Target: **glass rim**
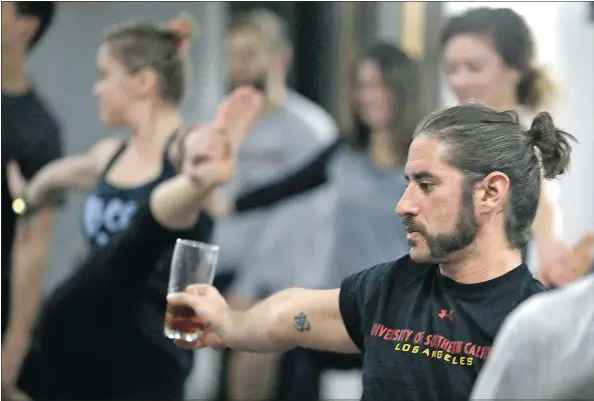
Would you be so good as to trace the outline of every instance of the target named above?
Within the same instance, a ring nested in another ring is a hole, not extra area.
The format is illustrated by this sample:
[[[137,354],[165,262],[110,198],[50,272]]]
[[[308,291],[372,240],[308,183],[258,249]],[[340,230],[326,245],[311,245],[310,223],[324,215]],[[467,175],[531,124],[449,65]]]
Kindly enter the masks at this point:
[[[179,237],[176,241],[176,245],[179,244],[190,247],[202,249],[208,251],[219,251],[220,247],[219,245],[211,244],[192,240],[180,238]]]

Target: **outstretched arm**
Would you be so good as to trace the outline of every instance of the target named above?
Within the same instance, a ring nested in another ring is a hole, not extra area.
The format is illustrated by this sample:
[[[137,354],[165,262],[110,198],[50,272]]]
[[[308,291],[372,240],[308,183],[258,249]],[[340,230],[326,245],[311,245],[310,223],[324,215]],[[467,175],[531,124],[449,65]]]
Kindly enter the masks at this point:
[[[337,140],[306,165],[284,178],[257,189],[241,195],[235,202],[235,212],[243,212],[273,205],[288,198],[314,189],[324,184],[328,181],[327,168],[330,161],[342,142],[341,140]]]
[[[206,335],[204,344],[190,344],[190,346],[227,346],[234,349],[258,352],[277,352],[296,347],[303,347],[349,353],[360,352],[351,339],[344,324],[339,305],[340,290],[311,290],[299,288],[291,288],[277,293],[244,312],[229,310],[226,303],[217,290],[209,286],[198,285],[189,287],[186,293],[171,294],[167,301],[172,305],[190,305],[209,329]],[[183,345],[182,341],[177,343]]]
[[[115,138],[111,138],[102,141],[95,145],[91,150],[84,154],[63,157],[48,164],[35,175],[29,183],[24,194],[25,200],[32,206],[37,206],[47,202],[54,193],[71,189],[87,189],[92,187],[96,183],[104,164],[106,160],[106,155],[112,154],[120,143],[121,145],[121,140]]]

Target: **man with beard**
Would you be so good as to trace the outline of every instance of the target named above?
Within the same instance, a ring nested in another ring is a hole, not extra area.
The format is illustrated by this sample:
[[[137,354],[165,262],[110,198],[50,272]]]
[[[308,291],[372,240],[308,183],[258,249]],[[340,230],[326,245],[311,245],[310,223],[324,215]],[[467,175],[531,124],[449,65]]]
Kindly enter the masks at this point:
[[[465,104],[433,113],[418,125],[404,170],[409,184],[395,211],[405,218],[405,228],[410,245],[410,254],[396,261],[379,265],[346,278],[339,289],[325,291],[293,288],[278,292],[245,312],[231,310],[217,291],[209,286],[190,286],[185,293],[172,294],[167,301],[172,305],[184,305],[192,307],[206,327],[206,336],[197,343],[177,343],[186,347],[223,346],[257,352],[273,352],[299,346],[348,353],[363,352],[363,400],[405,399],[410,400],[468,400],[474,382],[490,351],[494,338],[506,316],[525,299],[544,290],[521,260],[521,250],[525,243],[538,206],[542,169],[545,178],[552,179],[565,172],[569,164],[572,136],[556,128],[547,112],[539,114],[528,131],[523,131],[514,112],[500,112],[478,104]]]
[[[229,78],[231,89],[243,85],[251,85],[264,93],[263,111],[240,153],[237,174],[223,192],[228,199],[233,199],[246,192],[283,178],[309,161],[337,138],[337,128],[331,117],[320,107],[287,87],[286,80],[293,56],[292,45],[285,24],[277,15],[265,10],[256,9],[236,16],[232,20],[228,38]],[[215,240],[222,249],[216,286],[224,292],[236,275],[230,291],[236,305],[247,307],[265,295],[292,286],[320,286],[330,249],[332,225],[328,221],[332,215],[331,192],[327,189],[321,188],[313,192],[297,196],[265,210],[246,213],[219,220],[215,232]],[[231,397],[244,398],[269,398],[263,394],[275,368],[269,355],[237,354],[231,363],[231,381],[229,388]],[[253,365],[259,365],[259,370],[249,369]]]

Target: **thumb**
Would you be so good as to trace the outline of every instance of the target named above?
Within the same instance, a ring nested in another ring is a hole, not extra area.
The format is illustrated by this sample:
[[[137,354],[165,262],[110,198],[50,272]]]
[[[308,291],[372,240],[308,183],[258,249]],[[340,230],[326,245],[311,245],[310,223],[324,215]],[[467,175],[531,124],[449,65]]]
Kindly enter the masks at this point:
[[[19,165],[16,161],[12,160],[7,163],[7,180],[9,191],[13,199],[15,199],[24,196],[26,185],[26,181],[22,173],[21,169]]]

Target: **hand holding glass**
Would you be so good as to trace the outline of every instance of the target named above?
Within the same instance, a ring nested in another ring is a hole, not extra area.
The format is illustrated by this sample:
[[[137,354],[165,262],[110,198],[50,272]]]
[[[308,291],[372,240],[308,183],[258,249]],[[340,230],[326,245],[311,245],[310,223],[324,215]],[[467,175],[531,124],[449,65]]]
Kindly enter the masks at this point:
[[[214,279],[218,257],[219,246],[188,240],[178,239],[175,246],[171,264],[168,293],[184,292],[190,284],[212,284]],[[199,319],[190,307],[177,307],[167,306],[164,334],[170,339],[180,339],[189,342],[199,340],[203,334],[203,328]]]

